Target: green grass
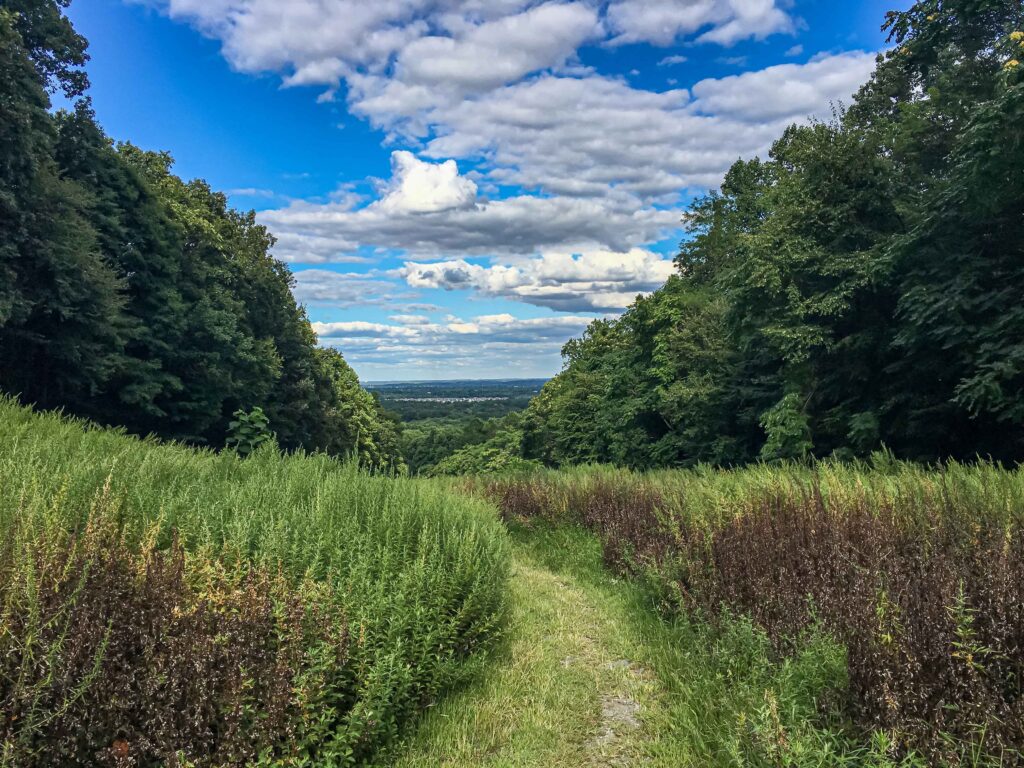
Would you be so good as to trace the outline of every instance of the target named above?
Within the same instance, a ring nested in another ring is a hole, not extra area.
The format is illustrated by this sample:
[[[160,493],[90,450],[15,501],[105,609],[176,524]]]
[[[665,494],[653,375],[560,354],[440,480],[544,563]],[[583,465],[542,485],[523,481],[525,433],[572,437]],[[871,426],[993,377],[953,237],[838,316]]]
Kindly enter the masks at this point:
[[[732,621],[718,628],[662,619],[653,597],[639,584],[614,577],[602,566],[600,541],[580,528],[542,524],[514,527],[514,563],[508,634],[479,679],[429,712],[395,768],[424,768],[428,766],[558,767],[567,768],[602,765],[640,765],[673,768],[708,766],[892,766],[883,742],[866,746],[836,723],[823,722],[816,709],[820,700],[841,690],[845,682],[843,649],[819,637],[796,658],[779,664],[763,635],[745,621]],[[635,702],[639,726],[633,728],[602,716],[609,701]]]
[[[556,767],[607,765],[891,768],[924,765],[893,748],[893,733],[867,731],[846,721],[847,650],[815,626],[781,652],[752,620],[732,611],[714,619],[681,609],[666,615],[666,572],[633,571],[646,579],[622,578],[605,568],[609,537],[645,535],[629,518],[607,517],[606,541],[574,524],[592,497],[631,512],[631,488],[653,491],[664,541],[676,542],[686,523],[714,529],[756,509],[757,500],[776,493],[798,499],[818,486],[837,511],[853,499],[898,512],[909,525],[927,525],[954,509],[961,521],[993,520],[1014,532],[1024,503],[1020,472],[956,466],[942,474],[903,464],[760,467],[735,473],[706,469],[638,475],[599,468],[532,474],[536,515],[502,526],[493,505],[472,495],[505,483],[375,477],[322,456],[284,456],[267,449],[248,459],[131,438],[0,401],[0,705],[0,766],[39,766],[102,758],[112,765],[122,749],[141,764],[173,764],[166,745],[181,746],[180,764],[288,766],[342,765]],[[201,728],[174,719],[183,713],[202,719]],[[997,765],[988,754],[959,765]]]
[[[811,493],[817,487],[830,505],[840,508],[863,497],[874,509],[895,509],[904,521],[930,524],[936,507],[959,513],[969,511],[973,516],[1024,526],[1024,470],[981,461],[969,464],[950,462],[940,468],[897,460],[887,453],[876,453],[870,461],[756,464],[733,470],[709,466],[639,472],[603,465],[585,465],[554,470],[550,469],[494,478],[467,478],[461,482],[478,491],[492,485],[500,487],[526,483],[543,491],[547,516],[572,522],[578,515],[578,506],[599,486],[653,491],[659,496],[659,508],[668,518],[713,527],[741,514],[767,496]]]
[[[1020,688],[1024,537],[1024,471],[981,462],[932,468],[896,461],[881,453],[870,462],[763,465],[734,470],[707,468],[639,473],[601,466],[456,480],[453,485],[496,501],[506,519],[562,528],[581,524],[599,536],[605,565],[630,578],[648,610],[634,613],[632,621],[646,636],[637,646],[670,694],[671,712],[652,743],[652,754],[668,754],[668,764],[779,765],[887,765],[900,760],[908,764],[999,766],[1021,763]],[[554,568],[567,556],[565,546],[551,548]]]
[[[637,674],[623,664],[631,644],[630,616],[596,584],[582,578],[563,562],[555,571],[544,560],[557,554],[535,539],[519,536],[514,553],[508,630],[504,643],[492,652],[491,661],[479,679],[459,693],[444,700],[430,712],[396,764],[402,768],[434,766],[572,766],[605,764],[608,760],[636,758],[650,733],[617,723],[607,724],[602,719],[603,702],[618,699],[636,701],[644,712],[654,706],[655,688],[645,674]],[[579,531],[565,531],[558,544],[567,546],[589,564],[594,553],[594,539]],[[614,736],[605,731],[612,726]]]
[[[267,449],[248,459],[139,440],[51,415],[34,414],[10,400],[0,400],[0,534],[4,583],[0,591],[0,640],[9,664],[0,667],[0,700],[6,708],[25,707],[26,674],[35,680],[32,697],[47,696],[59,686],[76,691],[69,712],[89,706],[89,678],[56,680],[68,646],[59,636],[46,639],[46,627],[86,620],[74,612],[78,593],[61,582],[59,545],[71,553],[82,549],[76,542],[99,528],[109,532],[109,546],[100,541],[99,550],[125,546],[126,558],[140,552],[139,579],[123,585],[129,598],[151,570],[146,564],[152,553],[170,553],[176,540],[184,549],[192,602],[217,617],[219,609],[193,586],[211,563],[229,576],[217,579],[227,590],[255,573],[285,585],[274,593],[283,601],[313,593],[307,612],[326,604],[345,621],[345,661],[337,670],[325,670],[319,679],[322,723],[296,722],[292,731],[311,734],[306,756],[318,765],[367,761],[377,748],[387,744],[423,706],[464,676],[467,654],[487,643],[500,627],[508,573],[507,538],[490,505],[409,480],[374,477],[323,456],[284,456]],[[0,737],[15,765],[35,765],[51,734],[41,727],[32,733],[6,723]],[[280,626],[258,642],[278,650],[284,604],[268,613]],[[88,589],[97,567],[85,565],[78,590]],[[101,746],[110,745],[120,735],[97,726]],[[306,647],[295,666],[307,671],[313,663]],[[271,744],[267,754],[290,754],[291,745]],[[35,570],[52,560],[53,577]],[[51,588],[54,605],[47,607],[42,596]],[[41,626],[36,616],[53,613]],[[106,562],[101,550],[92,561]]]

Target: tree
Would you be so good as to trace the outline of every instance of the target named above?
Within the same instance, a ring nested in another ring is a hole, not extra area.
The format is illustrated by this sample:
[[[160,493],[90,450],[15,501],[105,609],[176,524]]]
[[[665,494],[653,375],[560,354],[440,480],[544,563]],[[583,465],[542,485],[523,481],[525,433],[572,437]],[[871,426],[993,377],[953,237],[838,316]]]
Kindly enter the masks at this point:
[[[294,301],[292,272],[270,254],[274,239],[251,212],[237,212],[203,180],[186,182],[174,175],[170,155],[144,151],[128,143],[116,147],[98,124],[85,91],[86,43],[63,14],[67,0],[3,0],[0,4],[0,388],[44,407],[60,407],[102,423],[122,425],[134,432],[216,446],[225,444],[234,411],[261,408],[284,448],[346,452],[360,448],[374,466],[398,465],[397,430],[347,365],[318,356],[315,336],[303,308]],[[51,115],[48,91],[59,89],[76,101],[72,109]]]
[[[3,386],[45,406],[81,403],[101,391],[105,380],[120,362],[124,341],[122,282],[101,253],[96,234],[87,218],[87,193],[77,184],[61,177],[53,155],[55,136],[44,86],[47,79],[37,71],[19,29],[24,27],[35,34],[33,53],[43,71],[64,72],[60,50],[46,49],[46,35],[7,8],[0,8],[0,277],[0,368]]]
[[[554,464],[604,460],[634,466],[669,466],[704,461],[722,464],[811,455],[866,456],[885,444],[899,456],[930,461],[987,455],[1006,460],[1024,459],[1024,314],[1018,294],[1024,275],[1024,186],[1021,78],[1024,49],[1024,7],[1018,0],[923,0],[886,18],[894,48],[879,58],[875,72],[846,112],[837,110],[832,122],[788,127],[766,158],[736,162],[719,189],[695,201],[686,218],[688,235],[675,262],[680,273],[650,297],[638,299],[617,321],[596,323],[564,349],[565,368],[530,405],[524,427],[524,454]]]

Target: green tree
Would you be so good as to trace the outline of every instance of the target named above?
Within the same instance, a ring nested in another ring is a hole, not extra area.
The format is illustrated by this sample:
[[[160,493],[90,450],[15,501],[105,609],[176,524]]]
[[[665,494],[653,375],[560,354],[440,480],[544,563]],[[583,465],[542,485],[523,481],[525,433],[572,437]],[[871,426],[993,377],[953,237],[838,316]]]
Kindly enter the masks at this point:
[[[348,452],[359,448],[373,465],[398,465],[397,429],[347,366],[324,363],[304,309],[294,301],[291,271],[271,255],[273,238],[251,213],[230,209],[226,197],[201,180],[186,182],[173,174],[171,156],[123,144],[116,147],[99,126],[85,92],[86,43],[63,14],[67,0],[0,0],[0,388],[45,407],[62,407],[104,423],[122,425],[134,432],[212,445],[224,445],[233,413],[244,406],[264,409],[283,448]],[[71,109],[50,115],[49,92],[60,89],[75,102]]]
[[[1011,461],[1024,458],[1024,314],[1018,294],[1023,277],[1024,190],[1021,77],[1024,47],[1024,6],[1017,0],[923,0],[886,18],[894,47],[880,58],[872,78],[831,122],[786,129],[767,158],[737,162],[719,189],[695,201],[686,219],[688,235],[676,260],[680,274],[652,296],[638,300],[616,321],[597,323],[564,350],[565,368],[530,405],[524,425],[523,453],[551,464],[604,461],[643,467],[708,462],[724,464],[809,455],[866,456],[885,444],[901,457],[929,460],[984,454]]]
[[[87,219],[88,193],[73,181],[62,178],[52,155],[56,136],[48,111],[49,99],[44,89],[49,71],[63,73],[61,50],[47,49],[47,38],[38,28],[27,26],[24,16],[0,6],[0,284],[0,384],[43,406],[78,405],[102,390],[105,380],[119,363],[124,342],[122,281],[102,255],[96,233]],[[32,58],[19,29],[33,33]]]

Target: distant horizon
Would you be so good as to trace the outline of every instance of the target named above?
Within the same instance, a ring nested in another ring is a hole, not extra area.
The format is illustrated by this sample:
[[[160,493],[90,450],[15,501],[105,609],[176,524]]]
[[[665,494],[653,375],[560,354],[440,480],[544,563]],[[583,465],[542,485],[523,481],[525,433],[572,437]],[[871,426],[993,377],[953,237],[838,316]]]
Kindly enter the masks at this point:
[[[362,382],[364,386],[392,384],[444,384],[467,383],[498,382],[516,382],[549,381],[554,377],[546,376],[530,376],[526,377],[471,377],[440,379],[403,379],[381,380],[366,380]]]

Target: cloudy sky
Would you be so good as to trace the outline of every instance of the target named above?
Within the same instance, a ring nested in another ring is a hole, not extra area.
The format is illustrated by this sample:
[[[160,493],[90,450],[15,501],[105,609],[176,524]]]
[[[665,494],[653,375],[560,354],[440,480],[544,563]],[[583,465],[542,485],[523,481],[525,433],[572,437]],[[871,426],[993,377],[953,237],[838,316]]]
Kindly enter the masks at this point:
[[[70,15],[92,44],[93,97],[99,118],[113,136],[174,154],[180,175],[204,177],[242,208],[254,208],[278,238],[275,254],[293,266],[299,300],[307,306],[322,343],[339,347],[365,380],[550,376],[560,368],[559,347],[594,318],[618,314],[637,294],[652,291],[671,273],[671,258],[681,238],[680,216],[691,197],[715,186],[735,159],[763,154],[787,124],[827,116],[866,79],[885,40],[879,29],[886,10],[908,4],[896,0],[252,0],[77,0]]]

